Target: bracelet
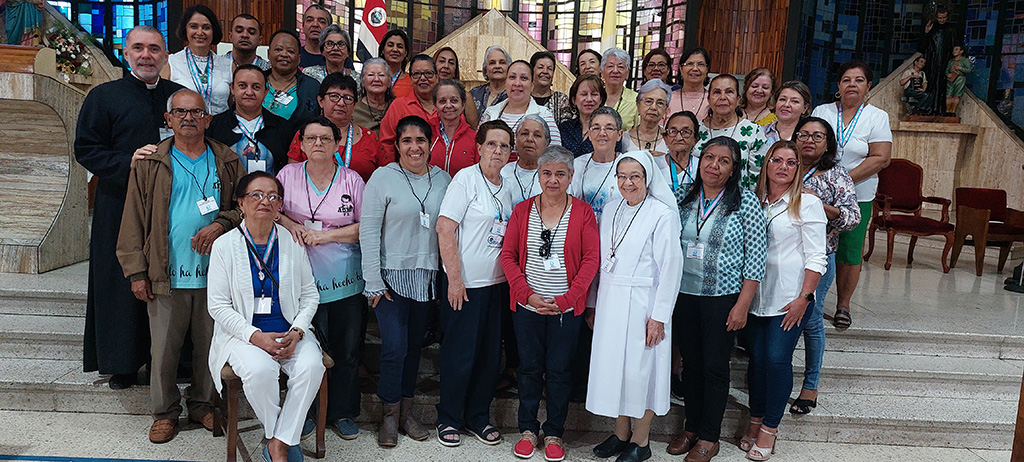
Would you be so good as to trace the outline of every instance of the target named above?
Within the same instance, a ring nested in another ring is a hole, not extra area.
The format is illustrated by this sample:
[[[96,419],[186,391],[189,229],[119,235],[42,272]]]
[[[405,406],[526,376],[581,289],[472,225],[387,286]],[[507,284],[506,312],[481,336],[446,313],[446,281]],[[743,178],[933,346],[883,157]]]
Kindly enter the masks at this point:
[[[301,328],[292,326],[289,331],[293,331],[298,332],[301,341],[304,337],[304,332]]]

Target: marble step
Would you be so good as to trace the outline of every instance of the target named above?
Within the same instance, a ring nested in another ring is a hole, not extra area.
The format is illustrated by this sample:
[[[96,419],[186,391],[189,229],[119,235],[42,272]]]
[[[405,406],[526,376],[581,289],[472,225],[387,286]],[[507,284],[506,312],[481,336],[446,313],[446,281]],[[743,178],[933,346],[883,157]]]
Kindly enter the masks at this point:
[[[837,442],[993,449],[1010,449],[1017,404],[1016,400],[1001,400],[872,395],[823,391],[813,413],[803,416],[784,415],[782,424],[788,441]],[[137,386],[127,390],[110,390],[105,380],[93,373],[82,373],[80,361],[13,359],[0,362],[3,380],[0,380],[0,409],[12,410],[144,415],[150,413],[148,387]],[[745,428],[747,396],[743,390],[732,389],[723,424],[723,439],[734,440]],[[566,426],[568,431],[610,432],[614,424],[612,419],[591,415],[580,403],[572,403]],[[437,381],[426,377],[420,383],[414,411],[423,422],[433,422],[436,417],[435,405],[438,399]],[[492,404],[492,420],[497,427],[516,429],[518,401],[514,395],[501,393]],[[678,432],[684,416],[682,407],[673,405],[668,415],[655,419],[651,432],[656,438],[666,439]],[[381,410],[378,399],[364,387],[360,422],[372,424],[379,418]],[[242,405],[242,417],[251,417],[252,413],[247,404]]]
[[[30,358],[60,360],[80,359],[82,355],[82,346],[84,327],[84,319],[79,317],[71,317],[47,315],[28,315],[0,314],[0,358]]]
[[[88,281],[88,262],[84,262],[40,274],[0,273],[0,314],[27,314],[32,315],[85,316]]]
[[[852,327],[844,331],[838,331],[826,322],[827,351],[835,351],[932,356],[1018,360],[1024,360],[1024,337],[1020,336],[893,329],[881,329]]]

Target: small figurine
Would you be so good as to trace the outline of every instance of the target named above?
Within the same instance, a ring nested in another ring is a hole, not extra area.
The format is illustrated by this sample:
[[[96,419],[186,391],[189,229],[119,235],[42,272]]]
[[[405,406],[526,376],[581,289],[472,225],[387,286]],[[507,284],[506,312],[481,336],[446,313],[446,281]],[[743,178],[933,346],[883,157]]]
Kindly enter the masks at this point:
[[[954,116],[963,94],[965,90],[966,77],[973,69],[973,65],[967,56],[964,47],[960,45],[955,45],[952,51],[953,57],[947,65],[946,71],[948,83],[946,89],[946,115],[950,116]]]

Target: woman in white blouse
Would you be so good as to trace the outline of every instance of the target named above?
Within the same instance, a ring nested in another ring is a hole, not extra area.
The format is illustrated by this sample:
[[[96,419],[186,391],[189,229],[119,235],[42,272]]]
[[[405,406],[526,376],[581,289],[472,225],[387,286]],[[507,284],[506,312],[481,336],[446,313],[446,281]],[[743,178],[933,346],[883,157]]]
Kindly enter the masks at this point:
[[[534,87],[533,69],[529,62],[522,60],[516,60],[509,65],[505,82],[505,89],[508,99],[487,108],[480,119],[481,123],[492,120],[502,120],[515,131],[527,115],[536,114],[545,120],[549,128],[552,145],[561,145],[561,139],[555,118],[551,111],[536,102],[531,95]]]
[[[228,110],[228,100],[231,91],[230,87],[232,80],[232,62],[230,58],[216,54],[213,50],[223,37],[220,23],[212,10],[203,5],[195,5],[185,10],[176,31],[178,39],[186,44],[184,49],[168,56],[168,64],[161,76],[168,79],[200,94],[206,103],[208,111],[212,116]]]
[[[740,443],[740,449],[748,451],[747,458],[753,460],[768,460],[774,451],[777,430],[793,387],[792,360],[794,349],[802,331],[801,321],[805,310],[814,300],[814,291],[825,268],[826,217],[821,201],[815,195],[803,192],[803,182],[800,173],[801,158],[796,144],[790,141],[778,141],[769,149],[765,168],[761,172],[755,192],[762,203],[767,223],[768,246],[766,255],[765,276],[758,292],[758,299],[751,306],[747,323],[750,357],[748,369],[749,399],[751,423]]]

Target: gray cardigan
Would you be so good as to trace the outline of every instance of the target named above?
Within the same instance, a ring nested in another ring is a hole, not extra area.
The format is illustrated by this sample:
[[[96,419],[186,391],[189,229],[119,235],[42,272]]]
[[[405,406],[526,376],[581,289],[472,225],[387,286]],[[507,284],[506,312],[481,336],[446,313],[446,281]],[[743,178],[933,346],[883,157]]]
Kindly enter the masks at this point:
[[[439,250],[435,227],[441,203],[451,178],[448,173],[432,165],[428,174],[420,176],[404,171],[396,161],[374,170],[364,190],[359,236],[362,253],[362,272],[366,283],[364,294],[377,294],[386,289],[381,269],[396,270],[423,269],[433,271],[439,270]],[[419,200],[423,200],[423,207],[429,216],[429,227],[423,227],[420,222],[421,207]]]

